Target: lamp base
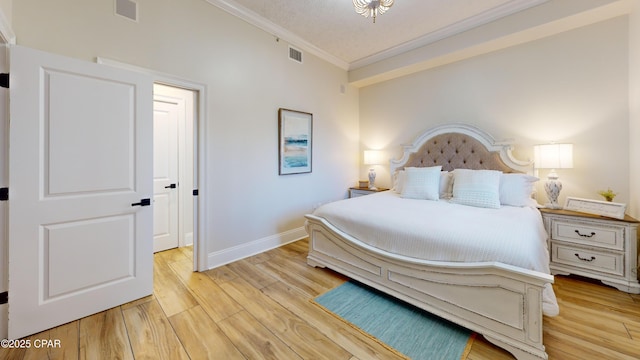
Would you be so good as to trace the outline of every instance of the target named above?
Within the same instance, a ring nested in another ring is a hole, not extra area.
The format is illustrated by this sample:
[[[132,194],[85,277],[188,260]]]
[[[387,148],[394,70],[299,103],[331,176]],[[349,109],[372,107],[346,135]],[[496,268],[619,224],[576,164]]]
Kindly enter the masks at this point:
[[[563,207],[557,203],[547,203],[543,206],[546,208],[550,209],[554,209],[559,210],[557,209],[562,209]]]
[[[375,184],[376,173],[374,169],[372,168],[371,168],[368,175],[369,183],[369,189],[372,190],[377,190],[377,187],[373,184]]]
[[[558,204],[558,200],[559,194],[562,188],[562,183],[558,180],[557,176],[553,170],[555,176],[549,175],[547,182],[544,185],[545,191],[549,200],[549,203],[546,203],[545,206],[546,208],[555,209],[562,209],[562,206]]]

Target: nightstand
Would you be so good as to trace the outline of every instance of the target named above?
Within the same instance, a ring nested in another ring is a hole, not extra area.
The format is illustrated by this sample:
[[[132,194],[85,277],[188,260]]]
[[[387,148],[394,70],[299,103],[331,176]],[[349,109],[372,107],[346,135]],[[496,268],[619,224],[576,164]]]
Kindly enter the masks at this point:
[[[372,194],[378,192],[389,190],[390,189],[383,188],[379,188],[376,190],[372,190],[368,188],[351,187],[350,189],[349,187],[349,198],[353,198],[366,195]]]
[[[566,210],[540,209],[545,227],[548,234],[548,245],[550,252],[550,273],[563,275],[574,274],[597,279],[622,291],[636,294],[640,293],[640,283],[638,279],[638,229],[639,221],[629,216],[622,219],[617,219]]]

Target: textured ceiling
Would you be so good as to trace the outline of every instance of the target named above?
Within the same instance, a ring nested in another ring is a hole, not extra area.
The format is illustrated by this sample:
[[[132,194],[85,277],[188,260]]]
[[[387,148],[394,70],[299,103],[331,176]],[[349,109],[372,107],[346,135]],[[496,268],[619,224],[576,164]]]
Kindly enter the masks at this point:
[[[460,32],[541,3],[547,0],[396,0],[394,5],[384,14],[378,16],[375,25],[371,18],[366,18],[356,13],[350,0],[207,0],[213,4],[228,8],[238,9],[242,12],[251,14],[254,20],[274,25],[269,27],[284,30],[323,52],[349,65],[369,63],[396,52],[406,51],[432,41]]]

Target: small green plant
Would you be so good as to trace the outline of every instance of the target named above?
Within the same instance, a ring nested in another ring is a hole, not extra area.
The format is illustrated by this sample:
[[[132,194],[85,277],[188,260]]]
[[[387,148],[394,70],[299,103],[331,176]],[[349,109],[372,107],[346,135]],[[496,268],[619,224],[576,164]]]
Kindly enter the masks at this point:
[[[606,201],[610,201],[609,202],[613,201],[613,200],[617,194],[618,193],[613,192],[610,188],[607,188],[607,190],[602,190],[598,191],[598,194],[604,197]]]

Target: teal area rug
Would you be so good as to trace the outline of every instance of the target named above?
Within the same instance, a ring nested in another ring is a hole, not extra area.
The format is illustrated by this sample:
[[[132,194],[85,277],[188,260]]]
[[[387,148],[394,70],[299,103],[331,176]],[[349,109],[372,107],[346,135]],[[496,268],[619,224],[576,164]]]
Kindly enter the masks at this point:
[[[472,332],[411,305],[355,281],[350,281],[316,298],[315,302],[332,313],[383,343],[414,360],[458,360],[466,356],[473,340]]]

